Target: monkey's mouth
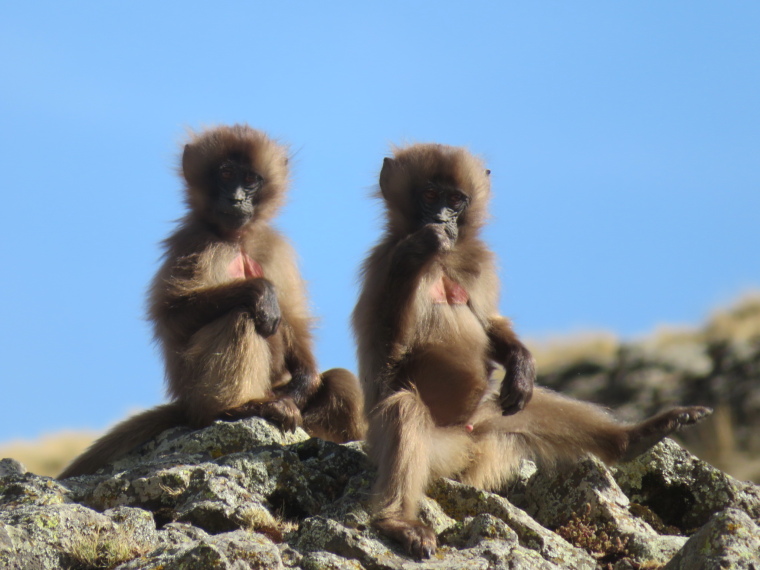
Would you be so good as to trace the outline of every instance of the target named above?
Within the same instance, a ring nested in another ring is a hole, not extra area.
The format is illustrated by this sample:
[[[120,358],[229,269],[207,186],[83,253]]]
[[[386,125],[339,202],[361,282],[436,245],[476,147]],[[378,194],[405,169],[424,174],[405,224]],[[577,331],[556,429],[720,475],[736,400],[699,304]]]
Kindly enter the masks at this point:
[[[236,226],[241,226],[245,224],[253,218],[254,210],[246,211],[242,211],[238,209],[224,209],[222,210],[218,210],[217,213],[223,223],[231,227]]]

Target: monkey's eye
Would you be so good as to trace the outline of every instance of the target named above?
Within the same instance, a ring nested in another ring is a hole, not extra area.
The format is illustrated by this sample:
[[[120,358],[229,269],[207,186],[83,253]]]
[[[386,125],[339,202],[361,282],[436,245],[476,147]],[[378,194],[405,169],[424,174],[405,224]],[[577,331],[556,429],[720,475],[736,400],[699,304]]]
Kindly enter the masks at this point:
[[[254,172],[247,172],[245,178],[245,186],[253,186],[259,184],[262,180],[261,176]]]
[[[424,191],[422,195],[423,200],[427,203],[431,204],[435,203],[438,199],[438,193],[435,189],[429,188]]]
[[[230,181],[234,178],[235,174],[232,168],[226,167],[224,167],[219,170],[219,175],[222,180],[226,181]]]
[[[465,196],[458,192],[454,192],[449,195],[447,200],[449,207],[455,209],[459,209],[464,205],[465,201]]]

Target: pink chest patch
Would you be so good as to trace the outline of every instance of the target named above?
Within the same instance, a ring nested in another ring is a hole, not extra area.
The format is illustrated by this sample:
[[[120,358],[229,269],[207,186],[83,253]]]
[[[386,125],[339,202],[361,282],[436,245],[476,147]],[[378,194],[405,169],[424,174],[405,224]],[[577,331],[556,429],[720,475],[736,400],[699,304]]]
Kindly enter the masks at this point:
[[[263,270],[260,264],[258,263],[245,253],[241,252],[230,264],[227,270],[230,277],[235,278],[249,279],[250,278],[259,278],[264,276]]]
[[[431,286],[430,293],[434,304],[464,305],[469,301],[469,296],[466,290],[459,284],[444,275]]]

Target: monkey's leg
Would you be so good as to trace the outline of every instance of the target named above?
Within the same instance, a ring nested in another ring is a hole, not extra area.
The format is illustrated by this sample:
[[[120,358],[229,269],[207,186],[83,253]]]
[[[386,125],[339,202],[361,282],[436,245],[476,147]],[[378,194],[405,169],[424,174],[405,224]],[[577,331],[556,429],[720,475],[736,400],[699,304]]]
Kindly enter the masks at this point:
[[[363,413],[363,395],[357,378],[350,371],[340,368],[336,368],[321,373],[321,383],[319,389],[308,401],[302,412],[304,427],[310,435],[338,443],[363,439],[366,429],[366,424]]]
[[[436,551],[437,541],[433,530],[417,519],[419,502],[429,481],[433,422],[425,405],[415,393],[403,389],[386,398],[372,411],[367,437],[370,455],[378,467],[377,480],[374,487],[376,514],[372,525],[385,536],[400,542],[409,553],[418,558],[429,557]]]
[[[239,406],[225,410],[218,418],[222,420],[231,421],[253,417],[263,418],[277,425],[281,430],[292,431],[301,426],[303,422],[300,410],[289,396],[273,396],[251,400]]]
[[[589,452],[609,463],[633,458],[682,426],[695,423],[711,413],[710,409],[701,407],[678,408],[663,412],[645,421],[631,425],[618,422],[602,407],[566,397],[546,389],[536,388],[532,399],[522,412],[509,416],[501,416],[497,405],[492,402],[486,403],[475,420],[473,434],[477,441],[474,461],[460,476],[461,481],[485,488],[495,488],[507,481],[523,458],[535,459],[547,464],[576,459]]]
[[[193,335],[185,352],[181,355],[180,366],[170,377],[171,394],[185,407],[191,425],[202,428],[217,419],[234,420],[255,416],[267,419],[287,430],[292,430],[301,424],[301,413],[290,397],[281,397],[273,393],[271,387],[272,368],[276,365],[276,358],[271,354],[282,350],[277,346],[278,334],[266,339],[259,335],[253,322],[242,312],[226,314],[203,327]]]

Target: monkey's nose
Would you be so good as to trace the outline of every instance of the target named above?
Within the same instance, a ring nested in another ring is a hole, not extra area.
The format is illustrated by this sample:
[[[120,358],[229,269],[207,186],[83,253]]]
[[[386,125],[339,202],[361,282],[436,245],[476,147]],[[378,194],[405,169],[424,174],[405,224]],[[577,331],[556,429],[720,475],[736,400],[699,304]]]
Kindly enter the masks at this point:
[[[231,200],[236,203],[239,203],[244,201],[246,197],[246,195],[245,190],[241,187],[237,187],[233,193],[231,197]]]

